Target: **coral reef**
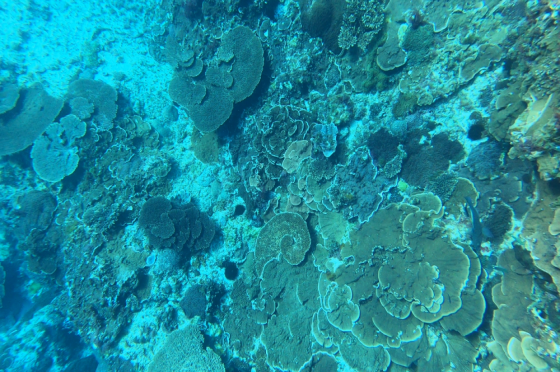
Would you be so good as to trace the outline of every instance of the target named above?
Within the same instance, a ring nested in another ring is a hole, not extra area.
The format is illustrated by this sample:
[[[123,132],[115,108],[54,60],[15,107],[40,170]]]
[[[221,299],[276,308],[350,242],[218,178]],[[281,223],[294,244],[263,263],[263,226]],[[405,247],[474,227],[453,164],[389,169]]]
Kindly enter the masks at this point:
[[[58,2],[49,0],[5,6],[0,15],[0,308],[0,369],[10,371],[299,371],[559,371],[560,209],[560,41],[558,1],[488,1],[484,2],[388,0],[221,0]]]

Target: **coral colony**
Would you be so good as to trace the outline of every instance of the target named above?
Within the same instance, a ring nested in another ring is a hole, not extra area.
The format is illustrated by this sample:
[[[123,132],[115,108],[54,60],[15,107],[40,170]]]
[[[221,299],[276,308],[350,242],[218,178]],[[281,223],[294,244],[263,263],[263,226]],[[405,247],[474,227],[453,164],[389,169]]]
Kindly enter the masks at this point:
[[[505,0],[204,0],[84,1],[24,0],[2,4],[0,40],[0,372],[284,372],[503,372],[560,371],[560,0]]]

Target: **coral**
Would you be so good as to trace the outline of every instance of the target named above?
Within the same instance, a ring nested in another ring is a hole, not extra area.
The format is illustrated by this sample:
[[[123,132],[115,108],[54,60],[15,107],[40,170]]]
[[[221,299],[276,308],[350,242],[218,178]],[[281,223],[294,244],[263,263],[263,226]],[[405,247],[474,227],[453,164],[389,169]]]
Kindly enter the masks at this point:
[[[378,177],[377,167],[373,164],[373,160],[369,153],[368,147],[362,146],[355,151],[350,157],[346,165],[342,166],[337,166],[337,172],[334,180],[332,184],[327,190],[329,199],[335,208],[341,211],[346,219],[357,217],[360,223],[367,221],[377,210],[383,199],[383,193],[397,184],[392,183],[384,177]]]
[[[350,49],[356,45],[364,52],[375,36],[380,32],[384,22],[385,17],[382,5],[378,0],[369,0],[365,1],[355,0],[346,0],[346,8],[338,37],[338,44],[341,49]]]
[[[232,311],[230,314],[226,314],[224,322],[224,330],[230,334],[229,346],[244,358],[249,358],[253,353],[253,347],[254,339],[259,337],[262,331],[262,322],[257,323],[256,320],[261,313],[261,311],[254,308],[249,298],[249,288],[244,284],[242,280],[238,280],[233,284],[233,289],[230,296],[233,302]]]
[[[311,156],[312,149],[312,145],[309,141],[305,140],[292,142],[288,147],[284,155],[284,159],[282,163],[282,167],[289,173],[294,173],[297,169],[302,161],[307,158]]]
[[[32,190],[20,197],[17,201],[18,208],[15,211],[16,216],[18,216],[16,228],[13,230],[18,238],[23,241],[29,234],[33,230],[47,230],[53,220],[54,212],[57,207],[57,200],[53,195],[45,191]]]
[[[523,89],[519,81],[512,81],[507,88],[502,90],[496,99],[494,107],[491,107],[490,119],[488,125],[488,131],[494,138],[500,141],[509,136],[508,132],[510,126],[514,123],[521,113],[527,108],[527,104],[523,101],[522,96]]]
[[[94,124],[103,130],[110,130],[113,126],[113,120],[115,119],[117,112],[117,91],[109,85],[101,81],[88,79],[79,79],[70,84],[67,93],[66,98],[69,102],[78,97],[81,97],[87,99],[89,103],[93,104],[96,109],[91,117]]]
[[[12,110],[15,106],[18,100],[20,95],[18,86],[14,84],[2,84],[0,87],[0,114],[3,114],[8,111]]]
[[[441,201],[445,204],[449,200],[451,196],[454,192],[458,182],[458,177],[456,173],[450,172],[446,172],[441,174],[428,184],[427,190],[433,193],[438,196]]]
[[[500,47],[496,45],[487,43],[480,45],[475,56],[465,59],[464,64],[461,69],[460,74],[461,78],[465,81],[469,81],[480,72],[485,70],[489,67],[491,63],[497,62],[501,60],[503,53]]]
[[[386,129],[382,128],[374,133],[368,138],[367,145],[370,151],[370,153],[375,163],[384,168],[384,166],[398,155],[399,155],[399,146],[400,142],[399,138]]]
[[[408,28],[402,42],[402,48],[407,52],[407,63],[411,66],[417,66],[426,61],[431,56],[432,48],[435,43],[434,40],[435,36],[430,25],[424,25],[416,28],[412,27]]]
[[[230,88],[233,83],[233,76],[229,72],[224,66],[219,67],[209,66],[207,69],[205,74],[206,82],[213,86],[225,88]]]
[[[555,115],[558,99],[553,92],[548,97],[540,99],[533,97],[529,100],[526,110],[518,116],[515,122],[509,127],[508,132],[511,142],[513,146],[510,150],[508,154],[510,158],[523,158],[531,160],[539,158],[543,151],[555,151],[555,145],[553,139],[557,132],[555,125],[556,121]]]
[[[216,63],[223,63],[218,66],[207,66],[204,80],[198,79],[196,82],[190,78],[198,77],[203,69],[204,63],[196,57],[193,65],[181,71],[176,72],[168,90],[170,97],[186,109],[198,130],[204,133],[213,131],[220,127],[231,115],[234,103],[242,101],[251,95],[259,83],[264,65],[263,49],[259,39],[250,29],[244,26],[239,26],[229,31],[223,36]]]
[[[296,107],[290,106],[274,106],[266,113],[262,119],[260,131],[262,132],[256,140],[260,140],[262,147],[263,147],[270,162],[280,165],[290,143],[299,140],[303,140],[309,130],[311,118],[310,113]]]
[[[319,150],[323,153],[325,157],[329,157],[335,152],[337,145],[337,140],[338,128],[332,123],[327,125],[317,124],[312,128],[311,133],[311,140]]]
[[[302,23],[303,29],[309,33],[313,37],[320,37],[327,48],[332,52],[337,54],[341,52],[341,48],[339,45],[339,37],[346,7],[346,0],[320,0],[318,1],[308,1],[304,2],[305,6],[302,13]]]
[[[86,124],[73,114],[71,114],[62,118],[59,123],[54,123],[49,126],[42,135],[35,140],[31,153],[33,168],[41,179],[50,182],[58,182],[75,171],[79,163],[78,149],[74,144],[77,139],[83,137],[86,133]]]
[[[187,107],[190,116],[198,130],[204,133],[213,131],[220,127],[229,117],[233,109],[233,100],[229,93],[223,88],[207,86],[204,98],[200,104],[193,104]]]
[[[180,302],[180,306],[183,310],[187,318],[192,318],[196,316],[201,317],[199,318],[204,319],[206,315],[207,301],[206,295],[203,293],[204,289],[201,285],[195,285],[188,288]]]
[[[175,73],[174,76],[169,85],[168,92],[172,100],[187,108],[192,106],[199,105],[206,96],[207,92],[205,84],[195,83],[189,80],[188,77],[181,73]],[[229,117],[230,111],[224,121]],[[225,107],[225,111],[227,111],[227,107]]]
[[[60,227],[56,226],[45,231],[37,230],[32,230],[28,237],[24,241],[20,243],[19,248],[27,252],[28,267],[31,272],[39,274],[45,274],[49,275],[54,273],[57,270],[59,258],[58,251],[64,240],[64,236]]]
[[[423,11],[426,16],[426,21],[433,25],[434,32],[440,33],[447,28],[448,23],[450,15],[458,8],[460,3],[456,1],[450,1],[443,4],[437,4],[433,2],[426,2]]]
[[[90,118],[94,111],[95,107],[93,103],[89,102],[86,98],[82,97],[76,97],[68,101],[72,112],[72,113],[80,119],[83,120]]]
[[[476,146],[470,153],[465,163],[478,179],[490,179],[498,177],[503,166],[504,156],[504,149],[501,143],[493,140],[489,140]]]
[[[191,138],[192,143],[194,152],[196,157],[201,161],[206,164],[214,163],[218,161],[219,155],[219,146],[218,135],[214,132],[203,134],[199,132],[195,132]]]
[[[467,339],[452,333],[447,333],[438,338],[433,349],[430,351],[429,356],[425,356],[418,361],[417,365],[420,370],[433,371],[455,369],[465,371],[471,371],[476,360],[477,355],[477,351],[470,343]]]
[[[390,71],[402,66],[407,62],[407,53],[400,47],[399,36],[399,25],[395,22],[390,22],[388,25],[387,34],[387,38],[384,44],[378,49],[377,53],[378,53],[376,61],[381,70],[386,71]]]
[[[443,173],[447,172],[450,164],[459,161],[464,155],[464,151],[462,145],[457,141],[450,140],[445,133],[436,134],[431,141],[431,145],[420,144],[419,141],[422,135],[423,131],[418,131],[414,133],[409,133],[409,138],[404,147],[407,157],[403,162],[401,174],[402,178],[408,183],[416,186],[425,187]]]
[[[215,227],[213,223],[205,213],[201,212],[192,204],[183,205],[177,205],[172,203],[164,197],[154,197],[147,200],[142,207],[138,223],[148,237],[151,245],[157,248],[173,248],[180,251],[187,247],[189,251],[198,251],[208,248],[214,237],[215,231]]]
[[[51,226],[53,219],[54,213],[57,207],[57,200],[48,192],[33,190],[18,198],[17,203],[19,206],[15,213],[18,218],[16,227],[14,231],[19,242],[18,247],[23,251],[27,251],[27,261],[29,270],[36,273],[52,274],[57,268],[57,252],[64,239],[61,229],[57,225]]]
[[[486,309],[486,305],[484,297],[480,291],[476,290],[472,293],[462,292],[461,299],[462,306],[456,313],[449,315],[443,318],[440,323],[447,330],[454,330],[458,332],[463,336],[465,336],[477,330],[481,323]]]
[[[548,230],[551,235],[559,235],[560,233],[560,208],[557,208],[554,213],[554,217],[552,221],[548,227]]]
[[[298,265],[304,260],[305,256],[311,245],[310,235],[306,223],[300,215],[295,213],[281,213],[269,220],[259,233],[255,249],[255,267],[258,275],[260,275],[265,264],[272,258],[281,253],[288,263],[292,265]]]
[[[233,78],[233,84],[230,93],[236,103],[242,101],[251,95],[258,84],[260,80],[264,65],[263,49],[260,41],[256,35],[248,28],[243,26],[238,26],[225,34],[222,38],[220,48],[217,55],[222,56],[233,55],[233,62],[230,73]],[[229,61],[229,59],[224,60]]]
[[[560,154],[549,155],[551,154],[544,154],[537,159],[538,170],[541,178],[546,181],[549,181],[557,178],[560,173]]]
[[[191,370],[213,372],[226,371],[219,357],[209,348],[203,349],[203,337],[196,325],[188,325],[187,327],[174,331],[168,336],[165,344],[154,357],[148,368],[148,372],[183,371]]]
[[[489,214],[488,218],[484,220],[483,224],[491,233],[490,241],[494,243],[499,244],[503,241],[505,236],[511,229],[513,225],[513,221],[514,213],[513,209],[506,204],[502,202],[493,205],[492,209]]]
[[[378,372],[387,370],[391,361],[389,354],[385,348],[379,347],[370,348],[363,345],[355,340],[349,340],[340,343],[340,353],[345,362],[352,368],[357,371],[370,372]]]
[[[343,241],[342,240],[346,233],[347,223],[341,214],[336,212],[327,212],[325,213],[319,214],[318,220],[322,237],[326,240],[332,240],[339,244]]]
[[[494,312],[492,323],[492,331],[495,339],[505,352],[510,339],[517,336],[519,330],[528,330],[532,329],[527,313],[530,302],[529,297],[532,291],[533,284],[533,280],[530,273],[517,261],[514,250],[507,250],[502,253],[498,259],[498,265],[506,269],[504,272],[501,283],[496,284],[492,289],[492,299],[498,308]]]
[[[537,188],[539,199],[532,204],[523,222],[523,231],[522,236],[529,241],[533,242],[529,247],[531,250],[531,254],[535,266],[550,275],[556,288],[560,290],[560,243],[558,243],[557,235],[553,235],[555,232],[556,210],[553,206],[555,202],[556,197],[546,185],[543,181],[539,181]]]
[[[157,247],[161,245],[164,239],[170,238],[175,232],[175,228],[173,223],[169,216],[169,212],[172,208],[172,205],[170,201],[163,197],[155,197],[148,200],[142,207],[139,220],[138,219],[139,226],[145,230],[150,239],[150,243]]]
[[[56,117],[59,113],[63,106],[63,101],[49,96],[45,91],[41,84],[36,83],[29,88],[20,92],[19,104],[16,108],[9,111],[0,117],[0,156],[10,154],[25,149],[35,141],[46,129]]]
[[[342,331],[351,331],[355,321],[357,321],[360,315],[359,307],[354,303],[352,301],[352,289],[346,285],[340,286],[333,282],[327,288],[325,296],[322,300],[323,304],[323,308],[326,312],[327,318],[331,325]]]
[[[268,320],[265,325],[261,336],[261,340],[267,351],[267,362],[270,367],[285,370],[300,370],[305,363],[311,358],[312,352],[311,334],[313,313],[319,309],[317,286],[305,286],[300,283],[317,283],[319,274],[309,259],[299,266],[293,266],[282,258],[273,259],[267,263],[263,271],[262,278],[260,299],[274,299],[264,302],[273,304],[269,310],[265,310]]]

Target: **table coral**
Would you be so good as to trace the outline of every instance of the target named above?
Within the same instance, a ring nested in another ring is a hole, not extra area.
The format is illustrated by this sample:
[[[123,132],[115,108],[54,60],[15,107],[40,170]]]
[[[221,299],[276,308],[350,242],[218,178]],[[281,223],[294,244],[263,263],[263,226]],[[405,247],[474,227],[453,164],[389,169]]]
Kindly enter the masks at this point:
[[[57,182],[70,175],[76,170],[79,160],[78,149],[75,142],[86,134],[87,125],[76,116],[71,114],[61,119],[60,122],[51,124],[40,137],[35,140],[31,151],[33,168],[37,173],[41,179],[50,182]]]
[[[63,101],[48,95],[40,84],[35,84],[25,90],[21,91],[18,100],[20,107],[15,107],[3,115],[11,113],[10,117],[0,117],[0,138],[2,138],[0,145],[0,155],[5,155],[21,151],[29,146],[41,135],[57,116],[63,107]],[[13,109],[18,111],[12,113]]]

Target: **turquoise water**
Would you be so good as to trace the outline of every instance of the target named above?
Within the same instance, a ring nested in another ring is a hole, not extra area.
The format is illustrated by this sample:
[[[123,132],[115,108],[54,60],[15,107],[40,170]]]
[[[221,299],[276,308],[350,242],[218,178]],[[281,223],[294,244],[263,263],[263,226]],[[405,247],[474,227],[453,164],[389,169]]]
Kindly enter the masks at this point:
[[[328,371],[559,371],[560,201],[560,4],[557,0],[464,2],[437,0],[212,0],[60,2],[41,0],[0,2],[0,371],[226,371],[230,372]]]

